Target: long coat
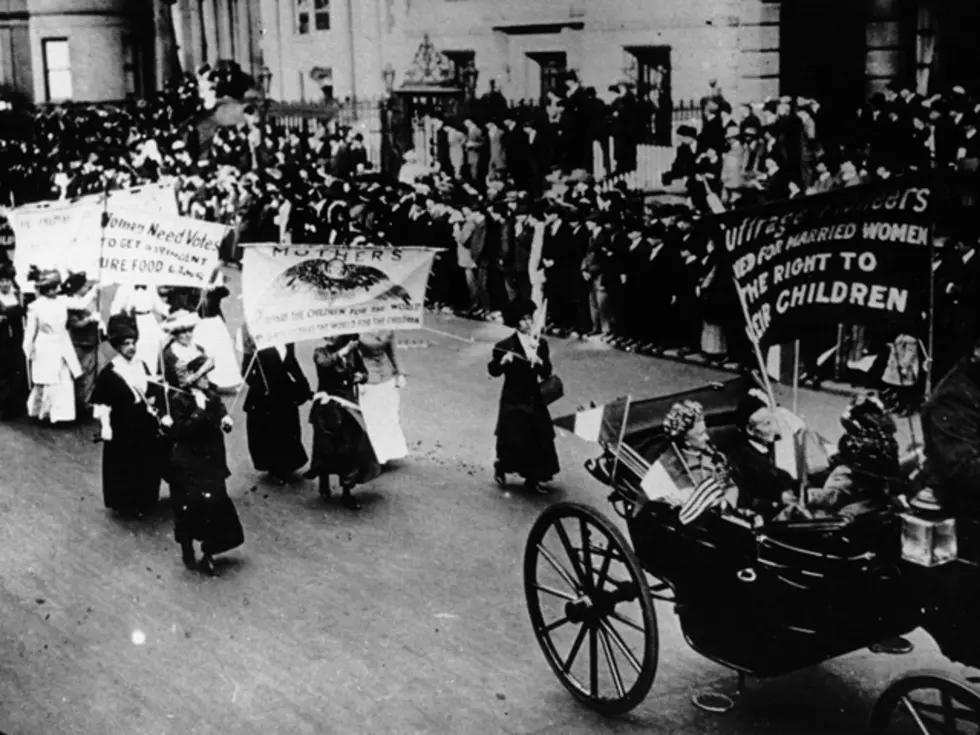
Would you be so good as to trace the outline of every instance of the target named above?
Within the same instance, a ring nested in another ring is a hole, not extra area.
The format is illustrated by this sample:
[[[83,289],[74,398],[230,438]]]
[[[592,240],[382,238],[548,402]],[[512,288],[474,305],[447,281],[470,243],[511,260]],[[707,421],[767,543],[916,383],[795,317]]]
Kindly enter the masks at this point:
[[[335,400],[316,401],[311,410],[309,419],[314,431],[311,471],[322,477],[336,473],[344,484],[366,483],[380,475],[380,466],[367,433],[361,413]],[[318,391],[340,399],[349,404],[358,404],[358,393],[355,380],[358,373],[367,376],[367,369],[359,353],[354,351],[342,357],[328,347],[320,347],[313,352],[318,378]]]
[[[923,408],[923,427],[925,448],[927,459],[927,476],[946,504],[954,511],[965,511],[975,517],[980,508],[980,365],[967,358],[960,361],[939,384]]]
[[[0,417],[6,420],[21,417],[26,410],[26,403],[29,391],[26,360],[23,349],[24,321],[25,310],[18,297],[16,302],[9,305],[0,304]]]
[[[302,441],[301,425],[298,407],[311,398],[310,386],[295,356],[293,345],[288,345],[283,359],[275,347],[260,350],[253,366],[246,379],[248,391],[244,404],[248,448],[254,467],[260,471],[266,471],[284,477],[302,467],[309,459]],[[245,355],[245,370],[252,359],[252,355]]]
[[[202,410],[191,393],[182,391],[171,397],[171,406],[173,449],[171,459],[169,480],[175,520],[175,540],[182,544],[197,540],[202,541],[202,551],[206,554],[219,554],[237,547],[244,542],[244,533],[234,505],[227,494],[226,479],[230,475],[221,423],[227,412],[219,396],[212,391],[208,391],[205,406]]]
[[[531,365],[516,333],[494,345],[488,371],[491,377],[504,376],[496,427],[496,451],[498,472],[519,474],[527,479],[542,481],[550,479],[560,471],[555,445],[555,433],[548,409],[541,396],[540,381],[549,377],[553,371],[548,343],[542,338],[537,349],[538,364]],[[514,353],[514,359],[506,364],[501,363],[507,353]]]
[[[148,384],[145,394],[133,387],[116,369],[114,360],[98,374],[92,396],[92,404],[110,408],[109,418],[113,439],[103,444],[102,480],[104,507],[126,514],[146,513],[153,509],[159,499],[161,476],[166,458],[163,453],[170,447],[161,440],[158,418],[150,402],[162,403],[162,391],[158,385]],[[138,360],[138,365],[149,377],[151,372],[144,362]]]

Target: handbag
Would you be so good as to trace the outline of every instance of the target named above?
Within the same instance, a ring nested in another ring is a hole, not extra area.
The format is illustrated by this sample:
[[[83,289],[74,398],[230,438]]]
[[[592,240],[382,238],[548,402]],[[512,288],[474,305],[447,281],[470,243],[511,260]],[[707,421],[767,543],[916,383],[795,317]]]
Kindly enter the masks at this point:
[[[562,380],[558,375],[554,373],[547,378],[541,381],[539,385],[540,392],[543,400],[546,405],[550,405],[564,396],[564,386]]]

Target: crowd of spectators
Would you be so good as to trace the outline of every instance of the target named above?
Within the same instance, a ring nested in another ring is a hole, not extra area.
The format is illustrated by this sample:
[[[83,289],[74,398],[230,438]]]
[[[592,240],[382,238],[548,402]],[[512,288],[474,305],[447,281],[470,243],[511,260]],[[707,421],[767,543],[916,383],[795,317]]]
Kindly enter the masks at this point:
[[[702,354],[704,360],[753,364],[732,282],[720,273],[697,221],[709,212],[826,191],[927,169],[976,169],[980,156],[977,133],[979,103],[960,88],[926,98],[900,87],[875,95],[850,120],[827,121],[817,101],[784,97],[734,109],[715,86],[701,101],[700,121],[676,129],[677,152],[659,193],[630,191],[615,179],[596,183],[591,174],[597,136],[612,141],[609,172],[630,170],[651,118],[628,84],[615,85],[616,99],[603,115],[609,126],[595,131],[595,98],[570,74],[564,97],[531,113],[511,108],[495,89],[477,114],[432,119],[434,165],[422,166],[418,151],[407,150],[398,177],[382,175],[369,162],[360,132],[322,123],[305,132],[282,127],[247,100],[217,124],[213,99],[225,97],[235,78],[216,71],[187,77],[173,89],[127,107],[69,106],[37,110],[0,139],[1,201],[13,204],[68,197],[162,179],[174,181],[182,212],[234,226],[221,255],[226,264],[240,261],[240,243],[272,241],[431,245],[442,249],[429,288],[430,307],[498,320],[509,302],[530,296],[547,302],[549,330],[647,353]],[[944,235],[937,295],[938,345],[951,335],[969,345],[980,330],[980,287],[975,230],[962,226]],[[817,383],[824,377],[818,357],[837,344],[853,363],[872,354],[895,355],[895,334],[871,334],[847,327],[848,344],[841,344],[837,326],[808,337],[803,359],[804,376]],[[937,352],[934,364],[942,371],[954,357]],[[876,380],[889,373],[887,359],[878,361]]]

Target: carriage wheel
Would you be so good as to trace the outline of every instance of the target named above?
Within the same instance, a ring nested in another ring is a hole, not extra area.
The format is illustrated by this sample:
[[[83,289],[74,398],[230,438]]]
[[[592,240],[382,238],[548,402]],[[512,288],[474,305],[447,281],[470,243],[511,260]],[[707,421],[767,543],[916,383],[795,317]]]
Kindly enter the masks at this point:
[[[645,575],[623,534],[599,512],[583,504],[557,503],[542,513],[531,529],[524,556],[525,595],[534,632],[549,664],[569,692],[588,707],[607,715],[622,714],[636,707],[648,694],[656,673],[659,631]]]
[[[980,693],[948,674],[937,672],[922,672],[908,675],[893,682],[877,700],[869,722],[868,735],[903,735],[907,733],[919,735],[955,735],[964,734],[975,735],[980,732]]]

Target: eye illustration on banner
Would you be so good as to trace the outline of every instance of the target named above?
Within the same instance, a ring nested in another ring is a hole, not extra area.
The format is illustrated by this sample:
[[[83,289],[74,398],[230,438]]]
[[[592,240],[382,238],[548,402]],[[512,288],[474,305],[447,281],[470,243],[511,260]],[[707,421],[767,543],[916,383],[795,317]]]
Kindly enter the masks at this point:
[[[367,265],[346,262],[338,257],[330,260],[318,259],[305,260],[289,267],[276,278],[273,288],[294,294],[312,290],[319,298],[332,304],[341,301],[360,301],[379,287],[390,286],[372,298],[382,301],[402,301],[406,306],[412,303],[411,296],[405,288],[391,281],[383,270]]]

